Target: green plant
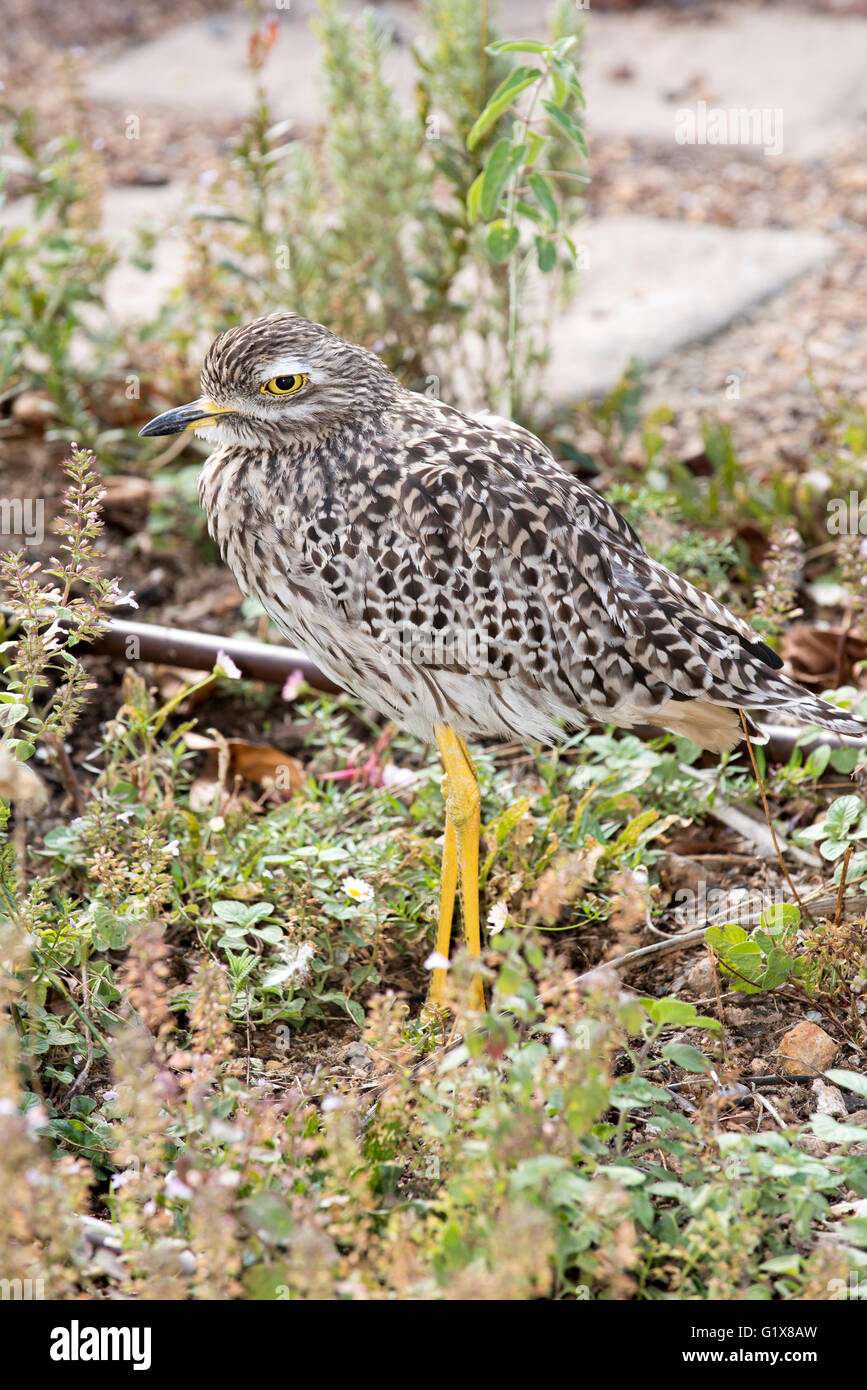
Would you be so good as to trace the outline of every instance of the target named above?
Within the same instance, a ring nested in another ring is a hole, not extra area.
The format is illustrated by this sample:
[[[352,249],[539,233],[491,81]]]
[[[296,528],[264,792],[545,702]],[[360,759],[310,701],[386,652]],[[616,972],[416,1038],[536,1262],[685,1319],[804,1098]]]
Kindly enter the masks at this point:
[[[570,52],[578,40],[571,34],[549,43],[533,40],[503,40],[487,46],[487,52],[497,56],[507,53],[528,54],[531,60],[515,67],[501,82],[474,123],[466,138],[467,148],[473,152],[487,133],[507,116],[512,116],[512,132],[497,139],[466,196],[469,222],[484,221],[486,228],[486,248],[494,263],[506,265],[508,273],[508,352],[509,412],[515,419],[522,414],[521,366],[519,358],[519,330],[526,275],[532,256],[542,275],[554,270],[561,247],[576,261],[578,253],[574,242],[562,226],[562,213],[571,201],[559,189],[558,180],[581,177],[571,168],[551,167],[553,134],[564,135],[586,157],[586,141],[574,109],[585,101]]]

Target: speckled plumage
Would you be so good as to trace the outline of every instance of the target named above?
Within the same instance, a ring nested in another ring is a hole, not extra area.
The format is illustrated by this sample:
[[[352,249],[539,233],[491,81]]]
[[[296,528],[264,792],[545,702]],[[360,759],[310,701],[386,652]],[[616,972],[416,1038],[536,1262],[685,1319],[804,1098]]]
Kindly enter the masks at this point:
[[[849,733],[863,732],[865,725],[804,691],[779,672],[780,660],[743,621],[648,557],[633,529],[600,495],[563,471],[539,440],[513,423],[494,417],[476,418],[403,388],[374,355],[295,315],[280,313],[222,334],[206,354],[202,391],[220,406],[233,408],[210,427],[221,441],[202,469],[199,494],[213,535],[244,592],[256,596],[287,639],[308,652],[337,683],[426,740],[443,723],[468,738],[493,735],[555,741],[565,725],[658,723],[717,751],[734,745],[741,733],[737,711],[784,709],[799,719]],[[261,382],[280,372],[304,372],[309,380],[298,394],[274,400],[261,395]]]

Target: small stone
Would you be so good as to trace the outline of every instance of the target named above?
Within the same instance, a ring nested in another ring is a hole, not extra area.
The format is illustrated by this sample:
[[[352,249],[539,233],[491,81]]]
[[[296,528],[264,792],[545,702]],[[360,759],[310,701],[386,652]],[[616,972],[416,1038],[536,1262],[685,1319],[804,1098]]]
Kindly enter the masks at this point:
[[[686,984],[692,993],[697,997],[702,997],[712,994],[714,989],[714,971],[710,960],[705,956],[697,961],[695,965],[691,968],[686,977]]]
[[[839,1046],[824,1030],[806,1019],[788,1031],[781,1040],[777,1050],[782,1062],[782,1071],[787,1075],[795,1075],[812,1071],[823,1071],[833,1063]]]
[[[841,1092],[837,1087],[827,1084],[821,1078],[817,1078],[812,1082],[811,1089],[816,1098],[816,1113],[846,1118],[848,1114],[847,1108]]]
[[[45,392],[33,390],[25,390],[16,396],[12,404],[11,415],[18,423],[30,427],[44,426],[56,413],[56,407],[50,396]]]

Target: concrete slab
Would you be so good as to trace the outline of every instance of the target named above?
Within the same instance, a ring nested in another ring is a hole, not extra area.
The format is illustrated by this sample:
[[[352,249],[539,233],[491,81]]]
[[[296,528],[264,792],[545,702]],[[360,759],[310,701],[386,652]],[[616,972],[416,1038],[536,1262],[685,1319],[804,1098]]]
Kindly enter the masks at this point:
[[[660,221],[635,215],[584,220],[576,230],[583,267],[581,286],[569,309],[553,320],[551,357],[545,387],[554,402],[565,403],[606,392],[615,384],[632,355],[649,366],[686,344],[708,338],[800,275],[820,267],[834,253],[834,242],[820,235],[763,229],[737,230],[710,225]],[[164,188],[111,188],[104,199],[104,230],[121,252],[122,262],[110,275],[107,288],[107,309],[118,322],[144,322],[155,317],[170,291],[182,283],[185,271],[185,242],[179,233],[185,204],[193,201],[189,191],[171,185]],[[151,270],[143,271],[128,262],[136,226],[148,225],[158,231]],[[30,215],[30,200],[18,200],[2,210],[0,221],[8,226],[26,223]]]
[[[108,277],[106,289],[106,304],[110,314],[119,322],[144,322],[155,317],[170,290],[182,283],[186,262],[186,246],[179,227],[181,210],[191,199],[190,191],[177,184],[161,187],[114,187],[107,190],[103,199],[102,228],[107,240],[116,247],[121,261]],[[136,230],[144,228],[158,232],[151,255],[153,269],[145,271],[132,264],[129,259],[136,242]],[[32,218],[33,200],[22,197],[0,208],[0,225],[8,227],[28,226]]]
[[[195,120],[242,118],[253,108],[254,83],[247,61],[250,18],[240,7],[238,13],[219,14],[179,25],[150,42],[135,47],[111,61],[98,64],[87,77],[90,96],[138,116],[155,106],[168,106],[187,111]],[[279,23],[278,37],[261,75],[276,120],[292,119],[299,134],[314,128],[322,113],[319,74],[319,44],[310,23],[319,10],[315,0],[292,0],[288,8],[267,13]],[[375,12],[378,22],[398,37],[410,33],[406,8],[382,3]],[[410,97],[412,63],[405,49],[398,48],[388,66],[389,73]],[[346,14],[360,15],[365,7],[357,0],[343,0]]]
[[[820,267],[834,253],[833,241],[819,235],[762,229],[737,230],[705,225],[661,221],[632,215],[584,221],[577,231],[585,267],[581,287],[568,311],[554,321],[546,386],[552,401],[563,404],[604,393],[614,385],[632,356],[651,366],[673,350],[717,333],[747,310],[779,291],[794,278]]]
[[[582,57],[590,134],[644,138],[663,144],[675,144],[679,111],[695,110],[702,101],[710,110],[739,111],[782,112],[782,157],[799,159],[819,154],[853,131],[867,130],[867,22],[854,16],[816,15],[784,9],[738,9],[709,21],[666,12],[598,13],[586,11],[586,45]],[[187,23],[96,67],[88,79],[91,95],[139,116],[153,105],[171,105],[196,117],[242,117],[250,108],[253,87],[246,63],[249,18],[240,11]],[[316,0],[293,0],[288,9],[274,10],[280,33],[264,71],[264,81],[277,119],[292,119],[300,133],[311,128],[322,115],[317,73],[317,42],[309,24]],[[376,5],[377,20],[400,38],[389,69],[408,97],[412,91],[413,69],[408,47],[419,28],[417,11],[394,1]],[[499,30],[505,34],[544,35],[547,7],[536,0],[501,0]],[[344,0],[348,14],[362,11],[360,0]]]
[[[641,137],[663,144],[675,143],[679,112],[697,109],[699,103],[727,112],[753,109],[782,115],[782,158],[797,160],[816,156],[857,131],[867,132],[867,21],[853,16],[813,15],[786,8],[736,9],[711,22],[663,13],[595,14],[588,18],[584,83],[587,100],[589,132],[608,136]]]

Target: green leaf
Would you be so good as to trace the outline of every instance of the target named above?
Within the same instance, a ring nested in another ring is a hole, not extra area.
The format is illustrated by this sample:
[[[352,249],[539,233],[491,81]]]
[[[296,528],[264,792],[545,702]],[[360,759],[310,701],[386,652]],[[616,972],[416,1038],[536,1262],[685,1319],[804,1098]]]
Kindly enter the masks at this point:
[[[796,930],[800,923],[801,915],[799,908],[795,905],[783,902],[763,911],[760,918],[761,924],[767,931],[783,931]]]
[[[850,827],[860,816],[864,810],[864,804],[857,795],[847,795],[835,799],[829,807],[824,821],[827,835],[844,839]]]
[[[499,264],[506,263],[519,242],[519,230],[515,227],[510,227],[501,219],[490,224],[486,242],[488,251],[492,259]]]
[[[639,1001],[645,1008],[654,1022],[667,1025],[685,1025],[719,1027],[718,1021],[700,1016],[693,1004],[672,998],[655,999],[650,997],[643,997]]]
[[[850,846],[850,840],[847,838],[840,839],[831,837],[823,841],[820,847],[820,853],[821,857],[831,862],[835,861],[843,857]]]
[[[705,933],[705,942],[723,955],[734,944],[746,941],[748,937],[747,933],[739,924],[729,923],[722,926],[709,927]]]
[[[517,200],[515,204],[515,211],[516,215],[523,217],[540,226],[544,225],[544,219],[539,209],[521,200]]]
[[[824,744],[816,748],[810,755],[805,766],[805,771],[812,777],[817,779],[822,776],[830,761],[832,751],[830,745]]]
[[[662,1054],[676,1065],[689,1072],[709,1072],[711,1068],[711,1063],[699,1049],[688,1044],[671,1043],[662,1047]]]
[[[551,101],[547,100],[542,102],[543,107],[552,122],[562,130],[568,137],[581,151],[587,158],[587,148],[585,136],[581,128],[573,118],[564,110]]]
[[[559,220],[559,210],[556,198],[550,184],[543,174],[536,171],[530,174],[528,181],[540,205],[548,217],[553,228],[557,227]]]
[[[858,760],[859,748],[842,748],[830,751],[830,764],[835,771],[842,774],[850,774],[854,769]]]
[[[287,1244],[292,1235],[293,1223],[289,1209],[285,1201],[274,1192],[261,1192],[241,1204],[241,1209],[245,1219],[256,1235],[267,1244]]]
[[[555,243],[549,239],[541,236],[535,236],[534,241],[536,246],[537,262],[540,272],[548,274],[556,264],[557,255]]]
[[[0,704],[0,727],[11,727],[27,716],[29,712],[27,705],[19,703],[9,703],[5,704]]]
[[[473,150],[483,136],[512,103],[520,93],[542,77],[541,69],[523,66],[519,66],[501,83],[469,132],[466,143],[469,150]]]
[[[867,1076],[847,1069],[830,1069],[823,1074],[834,1084],[843,1087],[867,1099]]]
[[[861,1125],[839,1123],[829,1115],[823,1114],[817,1114],[812,1117],[810,1125],[814,1133],[821,1139],[827,1142],[843,1144],[867,1142],[867,1126]]]
[[[468,222],[472,225],[478,220],[479,215],[482,184],[485,176],[484,168],[477,176],[469,188],[466,201]]]
[[[502,193],[511,175],[521,163],[527,151],[526,143],[514,147],[509,139],[503,138],[496,142],[488,158],[483,174],[480,198],[480,209],[482,218],[487,222],[493,218],[497,210]]]
[[[500,40],[487,46],[486,51],[491,54],[499,54],[507,52],[526,52],[540,54],[549,52],[548,45],[541,41],[531,39]]]

